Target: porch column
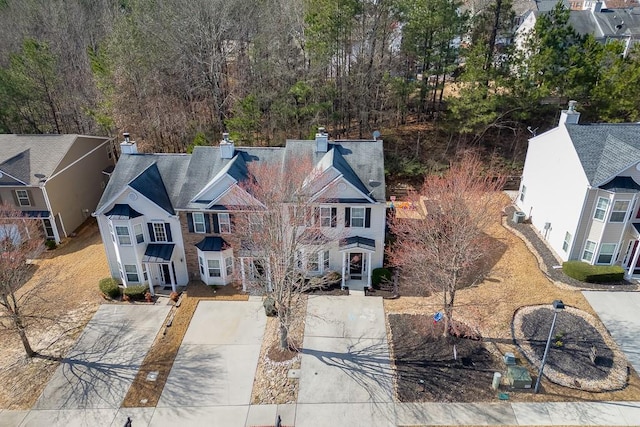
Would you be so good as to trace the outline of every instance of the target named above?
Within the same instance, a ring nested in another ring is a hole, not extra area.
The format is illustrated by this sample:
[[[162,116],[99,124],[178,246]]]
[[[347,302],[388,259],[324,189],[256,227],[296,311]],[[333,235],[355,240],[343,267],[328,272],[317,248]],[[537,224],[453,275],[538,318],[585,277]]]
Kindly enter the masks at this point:
[[[246,283],[245,270],[244,259],[246,258],[241,257],[239,258],[240,262],[241,273],[242,285],[242,291],[245,292],[246,292]]]
[[[372,258],[372,252],[368,252],[367,256],[368,260],[367,265],[367,286],[370,290],[372,285],[371,283],[372,267],[372,262],[371,264]]]
[[[346,274],[346,264],[347,254],[346,252],[342,252],[342,269],[341,288],[343,289],[345,288]]]
[[[172,291],[177,293],[176,283],[176,279],[174,276],[174,271],[173,262],[171,262],[169,263],[170,269],[169,267],[171,281]]]
[[[634,254],[633,258],[630,264],[629,263],[628,278],[632,277],[635,269],[636,264],[638,261],[639,256],[640,258],[640,247],[637,247]]]
[[[153,282],[152,277],[149,270],[148,265],[149,267],[148,263],[143,263],[143,268],[146,273],[147,278],[149,285],[149,291],[153,297],[155,294]]]

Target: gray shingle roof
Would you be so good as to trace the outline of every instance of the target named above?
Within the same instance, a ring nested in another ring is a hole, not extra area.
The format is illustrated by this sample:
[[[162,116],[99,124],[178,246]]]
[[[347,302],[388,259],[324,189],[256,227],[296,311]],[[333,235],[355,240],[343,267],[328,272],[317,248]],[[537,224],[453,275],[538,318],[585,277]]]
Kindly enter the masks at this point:
[[[51,176],[55,172],[56,168],[76,140],[80,138],[88,138],[95,140],[105,141],[110,138],[103,137],[86,137],[74,134],[52,135],[30,135],[0,134],[0,170],[30,185],[38,185],[42,178]]]
[[[640,162],[640,124],[629,123],[627,124],[567,124],[566,127],[582,165],[584,171],[589,182],[593,186],[599,186],[630,166]]]

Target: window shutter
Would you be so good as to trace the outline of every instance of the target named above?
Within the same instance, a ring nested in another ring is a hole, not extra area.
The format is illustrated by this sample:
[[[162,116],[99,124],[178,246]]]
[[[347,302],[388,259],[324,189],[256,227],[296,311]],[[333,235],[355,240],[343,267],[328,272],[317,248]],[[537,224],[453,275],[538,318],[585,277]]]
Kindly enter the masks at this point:
[[[337,226],[337,208],[333,207],[331,209],[331,227],[334,228]]]
[[[205,232],[208,233],[206,234],[211,233],[211,221],[210,219],[211,215],[209,214],[204,214],[205,228]]]
[[[214,226],[213,232],[217,234],[220,233],[219,223],[218,214],[213,214],[213,228]]]
[[[172,242],[171,228],[169,223],[165,223],[165,227],[167,240],[168,242]]]
[[[365,211],[365,228],[370,228],[371,224],[371,208],[366,208]]]
[[[230,212],[229,214],[230,230],[232,233],[236,230],[235,229],[234,214],[233,216]]]
[[[193,214],[189,212],[187,214],[188,232],[193,233],[194,231]]]
[[[314,207],[313,210],[313,220],[312,225],[315,226],[319,226],[320,224],[320,208],[318,207]]]
[[[346,207],[345,210],[345,227],[350,227],[350,211],[351,211],[349,207]]]
[[[153,228],[153,224],[151,223],[147,223],[148,226],[149,236],[151,242],[155,242],[155,236]]]

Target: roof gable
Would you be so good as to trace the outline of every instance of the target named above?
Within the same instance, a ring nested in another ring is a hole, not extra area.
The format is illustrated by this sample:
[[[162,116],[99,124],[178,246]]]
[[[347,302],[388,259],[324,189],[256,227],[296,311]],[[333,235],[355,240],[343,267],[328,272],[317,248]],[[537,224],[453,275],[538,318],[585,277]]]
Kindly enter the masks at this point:
[[[129,186],[145,196],[154,203],[172,215],[175,214],[172,204],[156,163],[153,163],[136,178],[128,184]]]

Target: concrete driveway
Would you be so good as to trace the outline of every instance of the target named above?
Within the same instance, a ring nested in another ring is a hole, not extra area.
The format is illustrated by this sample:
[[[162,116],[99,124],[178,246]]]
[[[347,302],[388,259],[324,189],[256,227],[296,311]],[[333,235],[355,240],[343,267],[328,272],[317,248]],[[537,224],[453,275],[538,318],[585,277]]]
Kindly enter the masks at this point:
[[[598,315],[626,356],[636,371],[640,371],[640,340],[637,339],[640,335],[640,292],[617,292],[595,291],[583,291],[583,294]]]

